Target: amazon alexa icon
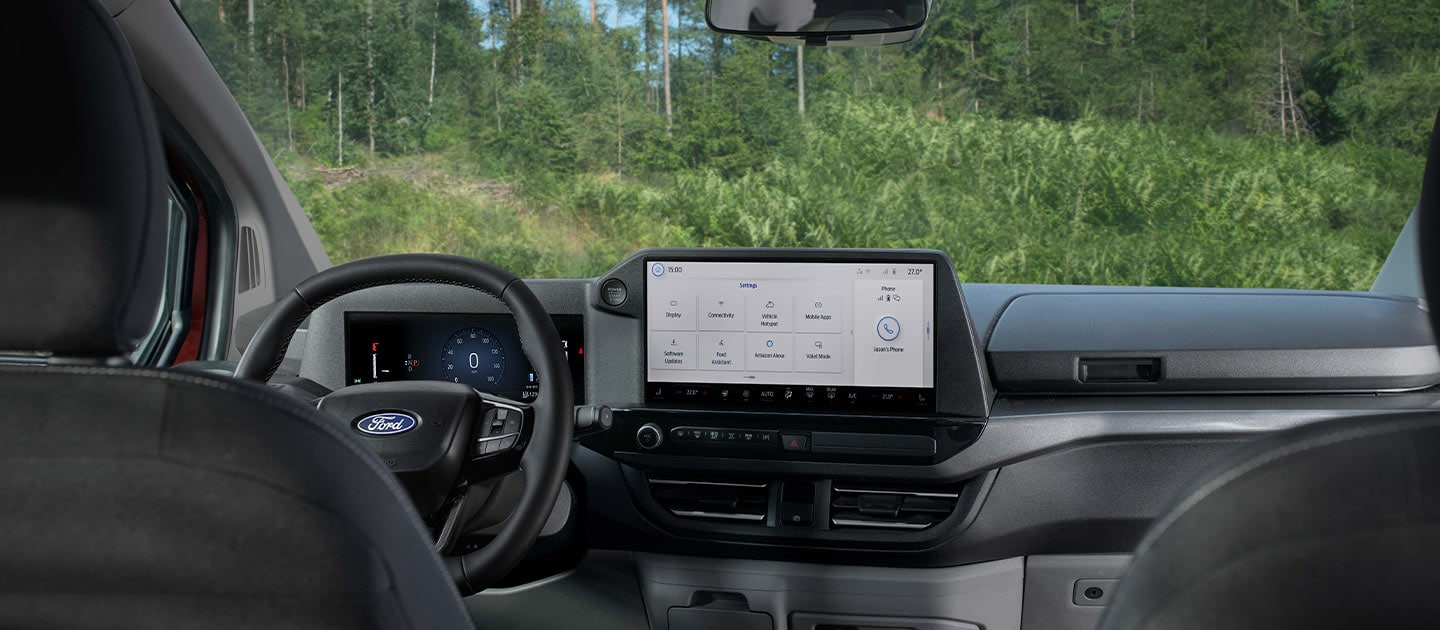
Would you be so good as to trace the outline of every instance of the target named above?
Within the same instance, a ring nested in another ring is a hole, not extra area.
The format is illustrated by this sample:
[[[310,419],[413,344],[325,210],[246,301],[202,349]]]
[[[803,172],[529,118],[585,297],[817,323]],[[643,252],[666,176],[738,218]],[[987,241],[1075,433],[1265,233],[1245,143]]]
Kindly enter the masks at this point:
[[[665,267],[663,263],[657,262],[652,264],[651,269],[652,275],[658,278],[665,274]]]

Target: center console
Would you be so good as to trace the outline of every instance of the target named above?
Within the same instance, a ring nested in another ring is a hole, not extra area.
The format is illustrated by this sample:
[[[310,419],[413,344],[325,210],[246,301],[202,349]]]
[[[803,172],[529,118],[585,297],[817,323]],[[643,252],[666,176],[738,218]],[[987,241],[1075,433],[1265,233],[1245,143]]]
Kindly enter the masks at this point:
[[[959,285],[949,259],[939,252],[884,250],[650,250],[636,255],[596,282],[595,308],[636,320],[643,335],[644,399],[616,406],[613,430],[581,439],[585,446],[619,461],[638,506],[666,528],[742,537],[771,536],[830,541],[862,539],[879,529],[894,529],[881,543],[922,544],[963,519],[985,479],[901,486],[866,483],[856,471],[879,468],[925,471],[973,443],[983,430],[992,396]]]
[[[883,250],[706,250],[649,250],[633,257],[596,282],[604,288],[620,283],[627,297],[622,305],[607,304],[604,289],[597,307],[641,319],[644,332],[645,399],[616,410],[619,428],[586,443],[602,452],[640,457],[729,458],[775,462],[849,462],[927,464],[948,457],[979,436],[991,397],[974,334],[950,260],[940,252]]]

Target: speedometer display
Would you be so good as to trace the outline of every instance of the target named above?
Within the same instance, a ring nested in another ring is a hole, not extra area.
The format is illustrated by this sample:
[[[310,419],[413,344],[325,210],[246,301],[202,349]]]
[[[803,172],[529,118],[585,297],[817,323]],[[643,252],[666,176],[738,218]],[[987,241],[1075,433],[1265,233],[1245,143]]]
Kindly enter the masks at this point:
[[[471,327],[460,330],[451,335],[441,350],[441,370],[447,380],[480,388],[493,388],[499,384],[504,375],[506,358],[505,349],[497,337],[484,328]]]
[[[347,312],[346,317],[346,383],[350,385],[393,381],[430,380],[464,384],[483,392],[523,402],[533,401],[538,395],[540,382],[523,350],[514,318],[510,314],[488,313],[429,313]],[[561,337],[561,347],[566,353],[577,398],[583,401],[583,321],[577,315],[556,315],[551,317]]]

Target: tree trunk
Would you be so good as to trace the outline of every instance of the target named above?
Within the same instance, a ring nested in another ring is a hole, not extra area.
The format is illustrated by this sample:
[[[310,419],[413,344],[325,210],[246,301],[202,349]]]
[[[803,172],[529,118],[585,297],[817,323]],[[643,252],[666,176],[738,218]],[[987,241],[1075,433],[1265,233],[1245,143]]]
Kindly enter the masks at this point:
[[[247,5],[247,27],[248,31],[247,40],[247,44],[249,52],[254,53],[254,40],[255,0],[248,0]]]
[[[493,79],[492,90],[494,101],[494,112],[496,120],[496,131],[499,132],[503,131],[503,124],[501,112],[501,103],[499,91],[499,87],[501,82],[500,75],[498,71],[498,55],[493,53],[490,56],[492,63],[492,75]],[[492,25],[490,32],[491,47],[492,51],[498,51],[499,49],[496,41],[495,30]],[[493,20],[493,7],[489,12]]]
[[[667,135],[670,135],[673,123],[673,116],[671,96],[670,60],[669,49],[669,25],[668,12],[669,0],[661,0],[662,16],[662,62],[664,107],[667,124]]]
[[[372,155],[375,151],[375,136],[374,132],[375,114],[375,85],[373,47],[373,10],[374,0],[367,0],[366,9],[365,28],[366,38],[365,42],[366,52],[367,98],[367,131],[368,149]]]
[[[1282,137],[1289,138],[1292,134],[1294,138],[1299,139],[1305,131],[1295,96],[1295,89],[1292,79],[1289,75],[1290,69],[1285,44],[1283,32],[1278,34],[1280,73],[1279,118]]]
[[[306,80],[304,46],[304,40],[302,36],[300,44],[298,68],[299,78],[299,106],[303,111],[308,109],[308,101],[306,85]]]
[[[1031,11],[1028,4],[1025,9],[1024,18],[1024,35],[1022,51],[1025,79],[1028,84],[1031,79],[1030,50],[1031,30],[1030,19],[1031,21]]]
[[[1288,137],[1287,112],[1288,105],[1287,100],[1288,89],[1285,62],[1285,55],[1283,33],[1278,38],[1279,44],[1280,80],[1280,124],[1282,137]]]
[[[642,18],[644,65],[644,75],[646,87],[647,102],[652,102],[649,96],[654,93],[651,87],[653,78],[652,71],[652,62],[653,56],[651,30],[652,0],[646,0]]]
[[[942,121],[945,117],[944,112],[945,102],[943,94],[943,79],[937,75],[937,113]]]
[[[285,110],[287,133],[287,149],[293,150],[294,146],[293,126],[291,108],[292,104],[291,91],[291,85],[288,61],[288,36],[282,33],[282,79],[284,83],[284,90]]]
[[[616,171],[617,174],[623,174],[623,105],[622,92],[617,89],[616,96],[616,148],[617,152]]]
[[[439,0],[436,0],[432,20],[432,49],[431,53],[428,97],[427,106],[433,107],[436,70],[438,31],[438,13],[440,4]]]
[[[590,0],[589,5],[590,11],[589,18],[589,22],[591,26],[595,26],[597,19],[597,0]]]
[[[1135,24],[1137,16],[1136,13],[1136,0],[1128,0],[1128,6],[1129,40],[1132,47],[1136,42],[1136,31]]]
[[[676,63],[681,65],[677,66],[676,70],[675,81],[683,86],[684,82],[680,72],[683,70],[684,48],[685,37],[683,9],[683,2],[680,2],[675,5],[676,21],[676,27],[679,31],[676,41],[676,45],[677,49],[675,57]]]
[[[337,166],[344,166],[343,149],[343,138],[344,134],[343,119],[343,68],[337,72]]]
[[[803,117],[806,112],[806,91],[805,84],[804,55],[805,45],[797,45],[797,73],[798,95],[798,113]]]

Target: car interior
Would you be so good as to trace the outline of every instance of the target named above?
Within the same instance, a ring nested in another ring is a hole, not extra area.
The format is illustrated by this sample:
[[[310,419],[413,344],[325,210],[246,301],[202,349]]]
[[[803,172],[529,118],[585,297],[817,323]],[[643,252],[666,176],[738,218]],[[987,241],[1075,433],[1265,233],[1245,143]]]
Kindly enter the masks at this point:
[[[0,21],[6,132],[0,203],[0,626],[20,628],[553,628],[685,630],[1010,630],[1029,629],[1435,627],[1440,571],[1440,359],[1424,294],[1440,292],[1440,139],[1432,134],[1419,202],[1381,277],[1416,292],[962,283],[949,253],[935,249],[666,247],[637,250],[594,278],[522,278],[488,261],[426,251],[369,257],[333,266],[294,195],[174,3],[164,0],[13,2]],[[756,26],[748,4],[721,31],[821,46],[876,45],[920,37],[925,6],[869,17],[825,16],[825,27]]]

